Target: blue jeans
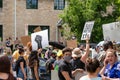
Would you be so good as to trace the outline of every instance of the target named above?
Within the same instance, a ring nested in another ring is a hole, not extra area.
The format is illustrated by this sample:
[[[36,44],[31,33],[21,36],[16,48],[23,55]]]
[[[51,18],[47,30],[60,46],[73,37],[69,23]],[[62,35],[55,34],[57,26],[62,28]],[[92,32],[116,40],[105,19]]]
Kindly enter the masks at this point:
[[[24,80],[24,74],[22,72],[21,68],[19,66],[18,71],[17,77],[20,78],[22,78]],[[24,69],[26,73],[26,68],[24,68]]]

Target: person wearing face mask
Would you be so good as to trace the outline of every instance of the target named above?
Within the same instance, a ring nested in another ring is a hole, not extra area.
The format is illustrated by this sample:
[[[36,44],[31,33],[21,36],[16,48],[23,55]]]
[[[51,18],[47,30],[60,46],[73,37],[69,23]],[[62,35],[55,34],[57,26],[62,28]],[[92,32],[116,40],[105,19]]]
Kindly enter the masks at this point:
[[[60,62],[58,70],[58,74],[59,80],[71,80],[72,78],[72,67],[70,63],[70,61],[72,57],[71,54],[72,56],[72,49],[68,48],[64,48],[62,51],[63,55],[63,61]]]
[[[82,52],[80,49],[81,48],[77,48],[73,49],[72,53],[72,57],[73,59],[71,61],[72,69],[73,67],[72,73],[75,78],[75,80],[77,80],[82,76],[86,74],[85,71],[85,62],[88,57],[89,53],[90,53],[89,46],[89,38],[87,38],[86,41],[86,49],[83,55]]]
[[[49,59],[47,60],[45,66],[46,66],[47,74],[48,72],[50,79],[51,77],[51,70],[54,70],[54,63],[56,59],[57,51],[55,50],[54,49],[51,53],[51,55]]]

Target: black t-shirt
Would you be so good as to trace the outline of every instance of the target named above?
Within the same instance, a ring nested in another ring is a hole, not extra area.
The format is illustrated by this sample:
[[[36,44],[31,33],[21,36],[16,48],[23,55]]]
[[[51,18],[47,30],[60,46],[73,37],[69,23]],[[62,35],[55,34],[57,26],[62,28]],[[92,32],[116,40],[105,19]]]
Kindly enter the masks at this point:
[[[24,56],[20,56],[18,59],[19,66],[18,64],[19,68],[20,66],[20,62],[23,62],[24,66],[25,69],[26,65],[26,62],[24,58],[22,57]]]
[[[81,58],[78,58],[75,60],[72,59],[70,63],[71,63],[73,70],[80,68],[81,69],[85,70],[85,64],[79,59]]]
[[[63,62],[62,60],[59,66],[58,72],[59,80],[65,80],[64,76],[62,75],[62,71],[64,71],[68,72],[70,77],[72,78],[72,68],[71,64],[66,62],[66,61],[63,60]]]
[[[17,69],[16,72],[18,75],[18,70],[20,67],[20,62],[23,62],[24,68],[26,67],[26,62],[24,58],[22,57],[24,56],[19,56],[18,60],[16,61],[16,65]]]

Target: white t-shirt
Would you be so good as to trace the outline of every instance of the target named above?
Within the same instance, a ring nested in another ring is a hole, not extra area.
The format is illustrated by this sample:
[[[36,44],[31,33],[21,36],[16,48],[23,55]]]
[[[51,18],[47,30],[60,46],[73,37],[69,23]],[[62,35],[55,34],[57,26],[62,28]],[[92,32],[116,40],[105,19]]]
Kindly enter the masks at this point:
[[[102,78],[101,77],[89,78],[88,76],[84,76],[79,79],[80,80],[102,80]]]

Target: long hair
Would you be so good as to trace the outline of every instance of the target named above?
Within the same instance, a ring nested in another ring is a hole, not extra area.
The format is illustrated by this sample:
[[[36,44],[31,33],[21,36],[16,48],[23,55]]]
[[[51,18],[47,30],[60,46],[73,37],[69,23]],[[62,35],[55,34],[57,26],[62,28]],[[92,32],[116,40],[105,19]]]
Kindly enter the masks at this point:
[[[7,80],[14,80],[14,76],[12,75],[10,71],[11,71],[11,63],[9,58],[7,58],[9,57],[5,55],[1,55],[0,58],[0,71],[1,73],[5,73],[9,74],[9,76]]]
[[[39,67],[39,62],[38,55],[38,51],[34,50],[35,51],[31,51],[31,53],[28,59],[29,59],[29,65],[30,67],[34,67],[34,61],[37,61]]]

